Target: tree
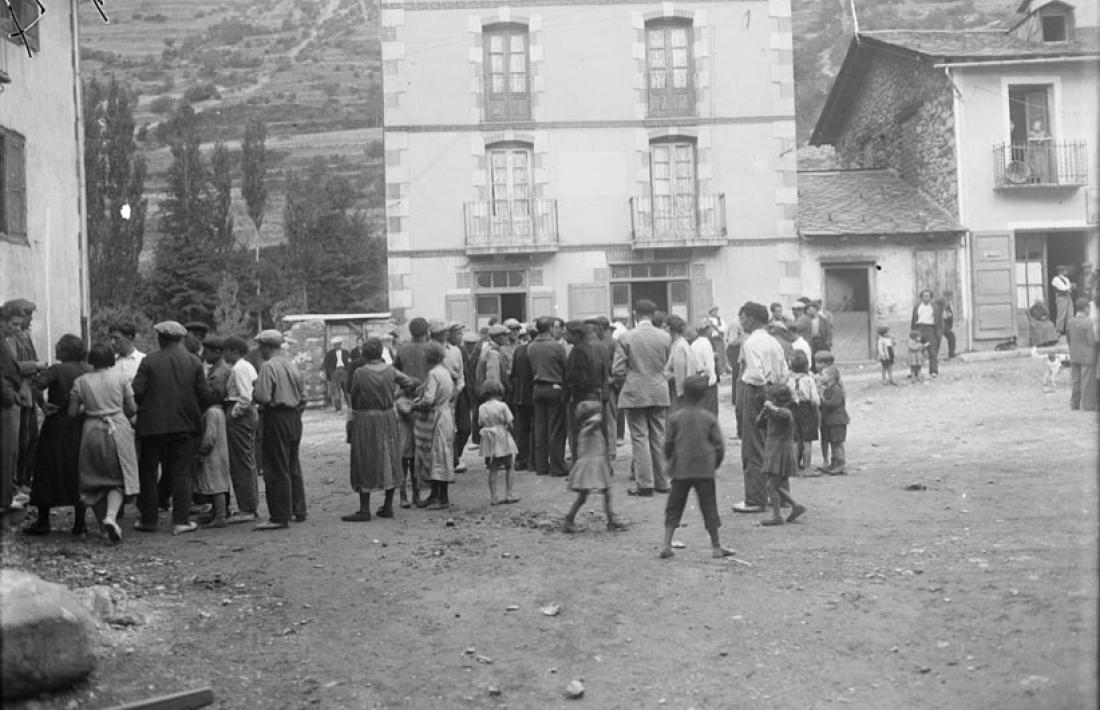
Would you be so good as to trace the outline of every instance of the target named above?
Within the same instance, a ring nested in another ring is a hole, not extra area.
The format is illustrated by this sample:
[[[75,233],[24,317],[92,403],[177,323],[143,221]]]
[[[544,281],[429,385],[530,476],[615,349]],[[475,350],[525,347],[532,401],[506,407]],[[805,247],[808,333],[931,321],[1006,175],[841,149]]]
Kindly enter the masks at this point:
[[[248,314],[242,306],[239,290],[239,280],[233,275],[227,271],[222,273],[222,279],[217,291],[217,303],[213,315],[218,334],[225,336],[231,335],[244,336],[250,334],[250,327]]]
[[[266,126],[261,119],[250,119],[246,125],[241,158],[242,180],[241,191],[246,203],[248,213],[255,229],[255,237],[254,242],[256,263],[253,276],[255,287],[255,308],[257,328],[263,328],[263,299],[261,293],[261,284],[265,282],[261,275],[260,254],[260,237],[267,200],[266,175],[267,168],[265,143],[266,139]]]
[[[147,203],[143,193],[147,167],[134,138],[135,122],[133,112],[139,97],[112,78],[106,88],[94,79],[84,85],[84,104],[85,146],[84,151],[91,296],[94,304],[99,306],[131,304],[139,280],[138,263],[144,244],[144,228]]]

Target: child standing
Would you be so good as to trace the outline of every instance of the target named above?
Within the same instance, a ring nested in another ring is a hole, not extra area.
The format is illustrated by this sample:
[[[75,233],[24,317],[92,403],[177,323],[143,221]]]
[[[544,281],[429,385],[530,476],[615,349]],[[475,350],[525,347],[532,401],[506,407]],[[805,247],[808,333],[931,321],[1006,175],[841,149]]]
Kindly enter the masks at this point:
[[[724,458],[725,440],[715,416],[702,405],[709,387],[708,377],[696,375],[686,378],[683,384],[684,394],[681,407],[669,416],[664,448],[671,480],[671,487],[665,513],[665,529],[664,544],[659,555],[663,560],[672,557],[672,537],[679,525],[689,492],[694,488],[712,548],[712,557],[721,558],[734,555],[734,551],[721,547],[718,531],[721,524],[718,514],[715,487],[715,473]]]
[[[812,442],[818,440],[820,395],[814,378],[808,373],[809,365],[805,352],[797,351],[792,356],[790,365],[792,376],[788,382],[794,402],[792,410],[795,420],[795,439],[797,443],[797,468],[805,471],[809,470],[812,463]],[[799,475],[816,476],[816,471]]]
[[[921,371],[926,359],[926,351],[930,344],[924,342],[920,332],[916,330],[912,330],[909,335],[907,346],[909,359],[910,371],[908,379],[918,382],[922,382],[921,375]]]
[[[481,439],[480,452],[484,456],[488,474],[488,480],[492,506],[501,503],[510,504],[520,501],[513,494],[512,479],[514,457],[519,451],[510,431],[513,423],[513,416],[509,408],[501,399],[504,395],[504,390],[500,383],[490,380],[482,387],[482,394],[488,399],[479,406],[478,415]],[[502,502],[497,495],[497,477],[500,470],[504,470],[505,488],[505,497]]]
[[[806,508],[795,501],[789,493],[789,477],[797,471],[793,450],[793,437],[796,426],[794,414],[790,411],[793,401],[790,389],[783,385],[770,385],[766,390],[766,400],[756,423],[758,427],[766,428],[764,459],[762,470],[766,477],[768,500],[773,512],[773,518],[762,521],[761,525],[772,526],[785,524],[780,510],[782,503],[789,503],[792,510],[785,521],[792,522],[806,512]]]
[[[846,463],[844,447],[847,426],[851,420],[846,409],[845,392],[838,370],[833,366],[829,366],[822,373],[821,406],[821,428],[823,445],[827,441],[832,450],[832,460],[831,464],[818,470],[830,475],[846,475],[845,467]]]
[[[819,394],[823,392],[824,382],[824,370],[834,365],[835,359],[831,352],[827,350],[823,350],[816,353],[814,357],[815,384],[818,390]],[[829,440],[828,442],[823,421],[820,426],[820,446],[823,459],[822,466],[814,470],[821,472],[831,465]]]
[[[227,526],[226,518],[227,500],[230,484],[228,448],[224,410],[220,403],[209,406],[204,414],[204,430],[200,442],[197,455],[199,460],[196,472],[195,491],[209,497],[213,505],[213,516],[205,526],[209,528],[221,528]]]
[[[607,529],[612,532],[620,532],[626,529],[617,519],[612,510],[611,482],[612,470],[608,460],[602,420],[602,404],[597,401],[582,401],[576,406],[577,438],[577,458],[573,463],[568,480],[568,488],[576,492],[578,496],[565,517],[563,528],[568,534],[581,531],[575,524],[575,516],[592,491],[602,492],[604,496],[604,506],[607,519]]]
[[[877,330],[878,335],[877,342],[877,353],[882,369],[882,381],[884,385],[897,385],[893,378],[893,366],[895,361],[894,342],[893,338],[889,336],[889,330],[888,326],[879,326]]]

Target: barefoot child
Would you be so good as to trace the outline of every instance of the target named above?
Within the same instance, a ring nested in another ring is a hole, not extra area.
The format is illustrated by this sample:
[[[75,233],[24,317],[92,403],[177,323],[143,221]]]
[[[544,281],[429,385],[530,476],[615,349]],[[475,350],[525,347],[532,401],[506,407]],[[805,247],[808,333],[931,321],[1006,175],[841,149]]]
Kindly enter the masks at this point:
[[[213,506],[213,515],[204,527],[213,528],[227,527],[226,517],[227,497],[230,486],[228,445],[224,410],[221,404],[217,403],[208,407],[204,415],[204,430],[198,447],[195,483],[195,492],[208,496]]]
[[[785,524],[780,510],[782,503],[790,503],[791,509],[786,522],[792,522],[806,512],[806,508],[795,501],[789,493],[789,477],[797,471],[793,449],[793,437],[795,426],[794,416],[790,409],[793,403],[790,389],[784,385],[771,385],[767,387],[764,407],[757,420],[757,426],[766,428],[764,460],[762,471],[765,475],[769,504],[773,512],[773,518],[762,521],[761,525],[772,526]]]
[[[847,426],[850,420],[846,407],[845,392],[838,370],[833,365],[825,369],[822,374],[821,405],[821,422],[822,444],[828,442],[833,454],[831,464],[818,470],[829,475],[844,475],[846,462],[844,447]]]
[[[492,506],[501,503],[511,504],[520,501],[513,494],[513,465],[514,457],[519,451],[510,431],[513,423],[513,416],[509,408],[501,399],[505,392],[500,383],[490,380],[482,387],[482,395],[488,399],[480,405],[478,412],[481,439],[480,452],[484,456],[488,474],[488,480]],[[502,502],[498,497],[497,490],[498,473],[504,470],[505,488],[505,497]]]
[[[896,385],[893,376],[893,367],[895,360],[894,342],[893,338],[889,336],[889,326],[879,326],[877,330],[878,335],[877,342],[877,353],[882,369],[882,383],[885,385]]]
[[[812,463],[812,442],[818,440],[820,397],[815,380],[808,372],[808,360],[803,352],[799,351],[792,356],[790,368],[793,375],[788,382],[794,402],[792,412],[795,418],[795,439],[797,443],[797,467],[801,470],[809,471]],[[816,471],[799,475],[815,476]]]
[[[576,407],[577,437],[577,458],[573,463],[568,480],[568,488],[578,494],[565,519],[563,528],[568,534],[581,531],[575,524],[575,516],[591,492],[595,491],[604,493],[604,506],[607,519],[607,529],[612,532],[620,532],[626,529],[617,519],[612,510],[611,482],[612,470],[608,460],[602,420],[602,404],[597,401],[582,401]]]
[[[921,371],[926,359],[925,353],[930,344],[923,342],[920,331],[914,330],[910,332],[907,344],[910,371],[908,379],[912,380],[917,383],[921,383]]]
[[[819,393],[823,391],[823,371],[827,368],[833,366],[835,361],[834,357],[830,351],[824,350],[817,352],[814,356],[815,383]],[[829,443],[824,430],[824,424],[821,424],[820,439],[820,446],[823,459],[822,466],[815,470],[822,471],[831,464]]]
[[[732,556],[734,551],[721,547],[718,530],[721,524],[718,513],[715,489],[715,473],[724,458],[725,440],[715,416],[704,408],[703,401],[709,388],[709,382],[706,376],[695,375],[684,379],[684,394],[680,408],[669,417],[664,449],[672,482],[665,513],[665,531],[664,544],[659,555],[663,560],[672,557],[672,537],[679,525],[689,492],[694,487],[706,530],[710,538],[713,558]]]

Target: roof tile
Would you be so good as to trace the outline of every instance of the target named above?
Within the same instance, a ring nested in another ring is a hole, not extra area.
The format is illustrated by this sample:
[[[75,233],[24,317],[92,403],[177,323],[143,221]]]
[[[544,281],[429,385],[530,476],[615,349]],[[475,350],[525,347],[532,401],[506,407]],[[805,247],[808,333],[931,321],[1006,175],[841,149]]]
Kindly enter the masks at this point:
[[[886,30],[862,32],[859,36],[905,49],[935,58],[979,61],[985,59],[1073,56],[1095,55],[1100,53],[1100,28],[1090,27],[1078,27],[1075,32],[1075,41],[1067,43],[1043,43],[1029,42],[1012,35],[1004,30]]]
[[[888,169],[798,172],[798,220],[800,233],[807,236],[836,235],[880,235],[964,231],[963,227],[942,208]]]

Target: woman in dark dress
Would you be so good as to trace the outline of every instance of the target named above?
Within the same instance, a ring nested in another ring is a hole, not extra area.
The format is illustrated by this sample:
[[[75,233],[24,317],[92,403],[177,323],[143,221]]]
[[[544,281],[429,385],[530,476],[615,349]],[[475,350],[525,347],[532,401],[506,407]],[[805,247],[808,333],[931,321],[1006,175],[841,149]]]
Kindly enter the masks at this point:
[[[77,535],[85,533],[85,507],[79,498],[79,455],[83,417],[68,417],[67,412],[70,393],[75,380],[93,368],[84,361],[87,351],[84,341],[76,335],[64,334],[55,346],[55,357],[60,361],[36,376],[33,381],[38,388],[46,391],[45,417],[38,438],[33,481],[30,496],[30,503],[38,508],[36,521],[23,529],[29,535],[45,535],[51,531],[50,512],[51,507],[74,506],[75,513],[72,534]]]

